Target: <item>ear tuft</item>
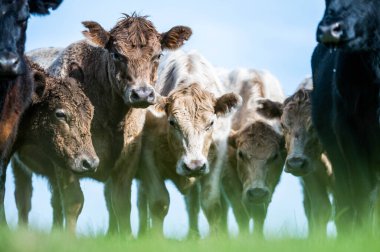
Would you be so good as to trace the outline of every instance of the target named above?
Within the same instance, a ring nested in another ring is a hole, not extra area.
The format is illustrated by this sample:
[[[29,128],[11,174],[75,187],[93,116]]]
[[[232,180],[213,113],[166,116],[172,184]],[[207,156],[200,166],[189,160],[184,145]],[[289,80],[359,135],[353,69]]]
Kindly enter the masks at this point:
[[[183,45],[185,40],[186,42],[190,37],[192,34],[192,29],[186,26],[176,26],[172,28],[167,32],[161,34],[161,41],[162,49],[169,49],[173,50],[177,49]]]
[[[257,101],[258,107],[256,111],[261,115],[269,119],[280,118],[281,118],[283,112],[282,103],[276,102],[269,99],[261,99]]]
[[[84,73],[82,69],[79,65],[79,64],[75,62],[71,62],[69,66],[68,75],[70,77],[75,79],[79,82],[84,82]]]
[[[110,34],[99,24],[97,22],[89,21],[85,21],[81,23],[89,30],[87,31],[82,31],[82,33],[87,39],[90,42],[94,45],[103,48],[105,48],[110,38]]]
[[[235,93],[227,93],[218,98],[217,100],[214,108],[217,115],[218,116],[222,115],[226,115],[232,111],[232,110],[237,108],[241,105],[242,101],[242,98],[238,95]]]
[[[40,99],[42,98],[45,92],[46,88],[46,77],[47,79],[46,72],[34,69],[32,71],[32,75],[34,83],[34,91],[33,100]]]

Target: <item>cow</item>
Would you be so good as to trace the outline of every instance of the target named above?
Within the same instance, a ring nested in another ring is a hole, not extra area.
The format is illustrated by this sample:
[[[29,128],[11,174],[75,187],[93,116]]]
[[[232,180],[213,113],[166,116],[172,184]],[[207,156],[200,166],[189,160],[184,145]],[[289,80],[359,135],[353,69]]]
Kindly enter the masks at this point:
[[[147,227],[147,208],[151,213],[153,229],[162,232],[162,226],[163,220],[167,213],[169,204],[169,195],[164,183],[165,178],[171,180],[185,197],[189,218],[191,236],[199,235],[198,230],[198,215],[201,203],[210,225],[210,231],[214,232],[220,217],[220,203],[219,180],[229,129],[230,121],[228,117],[239,104],[241,99],[238,95],[231,93],[225,94],[211,64],[201,55],[197,51],[186,52],[178,50],[169,54],[164,58],[159,70],[159,79],[157,83],[157,90],[163,97],[156,107],[158,111],[162,110],[164,114],[160,117],[154,113],[149,112],[143,134],[143,144],[138,175],[140,181],[139,190],[138,206],[140,215],[140,234],[144,234]]]
[[[42,15],[49,14],[50,9],[56,9],[63,0],[38,0],[34,1],[21,0],[9,1],[1,0],[0,3],[0,97],[0,224],[5,223],[4,202],[5,188],[6,168],[10,158],[10,152],[16,136],[19,122],[23,112],[30,105],[33,88],[33,82],[24,59],[24,51],[26,36],[27,21],[30,14],[35,14]]]
[[[238,90],[243,99],[243,103],[234,116],[232,122],[232,128],[229,140],[228,158],[223,169],[222,180],[223,192],[233,211],[241,233],[249,233],[249,220],[253,218],[255,235],[263,236],[263,225],[271,199],[276,187],[279,182],[285,160],[285,151],[284,138],[280,121],[280,114],[271,107],[265,106],[267,99],[276,104],[281,104],[284,98],[283,92],[278,80],[269,72],[250,69],[238,69],[231,72],[228,76],[228,83],[224,84]]]
[[[155,116],[149,112],[144,126],[140,168],[138,174],[141,181],[139,190],[143,190],[151,215],[153,228],[162,231],[163,220],[167,213],[169,205],[169,195],[165,185],[165,180],[170,180],[175,184],[179,191],[187,197],[187,203],[191,195],[191,191],[203,177],[210,172],[211,167],[207,159],[210,150],[216,117],[227,113],[239,102],[239,97],[232,93],[226,94],[218,98],[211,93],[204,90],[199,84],[195,83],[176,88],[170,92],[168,97],[164,97],[158,105],[158,109],[165,112],[165,116],[159,117]],[[140,231],[145,231],[143,225],[147,225],[146,216],[142,216],[145,210],[139,198],[140,224]],[[200,207],[188,205],[188,208],[195,207]],[[194,205],[198,202],[190,202]]]
[[[56,56],[54,61],[49,64],[44,60],[48,73],[60,77],[72,76],[80,81],[80,86],[94,107],[94,116],[91,126],[91,133],[95,149],[100,161],[97,171],[91,174],[77,175],[71,172],[65,173],[60,188],[71,188],[61,193],[61,199],[65,208],[77,210],[65,213],[66,227],[70,232],[75,232],[77,219],[83,206],[83,194],[79,185],[79,178],[84,177],[89,177],[106,183],[105,190],[106,201],[110,216],[109,233],[119,232],[125,236],[130,234],[131,186],[132,180],[135,175],[135,165],[140,149],[140,138],[145,119],[145,112],[144,108],[156,102],[156,95],[154,88],[157,77],[157,71],[159,60],[163,51],[167,49],[171,50],[179,48],[191,36],[192,32],[190,28],[185,26],[176,26],[163,33],[158,32],[151,21],[144,16],[135,14],[123,16],[110,31],[106,31],[101,25],[93,21],[86,21],[82,24],[88,29],[82,32],[87,39],[72,44],[67,47]],[[60,205],[53,203],[53,212],[60,211]],[[55,54],[47,53],[54,48],[47,48],[45,56]],[[62,223],[62,220],[54,220],[54,223]],[[54,217],[63,218],[57,213]],[[58,169],[64,171],[69,169]]]
[[[28,223],[28,214],[31,208],[31,195],[32,191],[31,172],[44,175],[51,179],[55,180],[55,168],[67,168],[76,173],[94,172],[99,164],[99,159],[96,154],[92,142],[90,128],[94,112],[94,108],[79,86],[77,81],[73,78],[61,79],[49,76],[41,67],[34,63],[31,67],[32,77],[36,87],[35,91],[32,97],[32,102],[25,112],[20,122],[19,130],[11,152],[12,156],[12,165],[15,178],[15,196],[19,217],[19,223]],[[41,163],[50,169],[40,167]],[[72,211],[72,209],[64,209],[64,211]],[[59,189],[52,186],[52,190]],[[54,197],[60,193],[53,193]],[[52,201],[58,200],[53,198]]]
[[[332,214],[332,206],[328,195],[332,192],[334,178],[333,177],[333,171],[330,163],[323,149],[311,120],[311,104],[310,97],[312,90],[312,82],[311,78],[306,78],[301,84],[295,93],[286,99],[279,110],[282,110],[281,121],[284,133],[287,152],[284,171],[300,178],[303,191],[303,203],[308,223],[309,231],[309,235],[322,234],[326,234],[326,230],[327,224]]]
[[[344,0],[327,0],[324,15],[317,28],[316,36],[318,43],[313,53],[311,61],[314,88],[311,95],[312,113],[312,121],[323,147],[326,151],[333,167],[335,176],[334,195],[336,211],[336,221],[338,235],[351,234],[355,231],[360,232],[369,230],[372,221],[373,209],[380,164],[380,132],[378,116],[379,98],[380,70],[378,59],[380,55],[380,18],[379,11],[380,3],[375,0],[362,1]]]

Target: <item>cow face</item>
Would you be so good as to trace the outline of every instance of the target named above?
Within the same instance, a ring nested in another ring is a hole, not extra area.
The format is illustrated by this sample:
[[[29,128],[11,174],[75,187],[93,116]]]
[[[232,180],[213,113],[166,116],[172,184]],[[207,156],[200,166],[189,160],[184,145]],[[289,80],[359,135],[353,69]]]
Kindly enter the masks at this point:
[[[204,90],[197,84],[192,85],[176,89],[170,93],[168,97],[161,100],[158,105],[167,115],[169,127],[168,132],[170,146],[177,159],[176,172],[182,176],[194,177],[203,175],[209,173],[209,166],[207,158],[212,139],[213,128],[218,116],[224,115],[228,114],[231,110],[239,104],[241,99],[238,95],[232,93],[226,94],[216,99],[214,95]]]
[[[180,47],[191,35],[191,29],[187,27],[177,26],[165,33],[159,34],[151,22],[144,17],[133,15],[125,18],[118,22],[116,26],[109,32],[105,31],[97,22],[83,22],[84,26],[90,30],[82,32],[92,43],[107,50],[109,58],[109,63],[108,70],[115,89],[123,99],[126,104],[135,107],[146,107],[156,102],[156,96],[154,87],[157,77],[157,72],[159,60],[163,49],[175,49]]]
[[[95,171],[99,163],[99,160],[96,154],[92,143],[90,129],[94,109],[87,97],[83,93],[75,79],[69,78],[63,80],[59,80],[48,76],[40,69],[34,67],[33,72],[34,81],[36,86],[32,109],[27,114],[30,119],[31,123],[29,124],[31,128],[28,132],[29,136],[51,157],[59,163],[63,167],[68,167],[75,172],[82,172]]]
[[[285,165],[285,171],[296,176],[303,176],[313,172],[313,165],[321,156],[322,152],[322,148],[311,121],[311,111],[310,90],[300,89],[296,93],[285,100],[281,120],[283,126],[286,143],[287,153],[288,153]]]
[[[317,33],[317,38],[318,42],[328,45],[341,47],[352,51],[363,50],[375,50],[380,48],[380,2],[377,0],[326,0],[326,8],[323,18],[318,26]]]
[[[271,199],[273,191],[279,180],[284,162],[285,157],[284,150],[284,140],[282,134],[278,132],[270,125],[261,121],[257,121],[247,125],[243,128],[229,137],[229,145],[236,150],[237,170],[238,175],[243,188],[242,197],[243,202],[248,206],[254,204],[268,204]]]
[[[0,78],[13,78],[26,72],[26,65],[23,56],[26,36],[25,36],[28,18],[30,13],[33,14],[49,14],[49,8],[56,9],[62,0],[56,1],[48,0],[42,1],[29,1],[30,3],[26,0],[0,0],[0,74]]]

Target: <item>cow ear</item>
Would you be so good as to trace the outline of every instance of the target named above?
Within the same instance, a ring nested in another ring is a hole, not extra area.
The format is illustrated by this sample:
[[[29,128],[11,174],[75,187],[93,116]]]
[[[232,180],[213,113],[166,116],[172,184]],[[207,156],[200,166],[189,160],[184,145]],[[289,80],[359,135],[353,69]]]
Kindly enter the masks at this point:
[[[183,45],[185,40],[187,41],[189,39],[192,34],[192,32],[191,28],[184,26],[176,26],[172,28],[167,32],[161,34],[161,43],[162,49],[169,49],[173,50],[177,49]]]
[[[46,89],[46,80],[47,76],[45,72],[43,70],[39,69],[33,69],[32,72],[32,76],[34,84],[34,91],[32,99],[34,103],[35,102],[39,100],[44,96]]]
[[[228,137],[228,145],[234,148],[235,149],[237,148],[236,141],[237,132],[233,130],[231,130],[230,135]]]
[[[110,38],[110,34],[99,24],[97,22],[89,21],[85,21],[81,23],[89,30],[83,31],[82,32],[82,33],[87,39],[92,44],[99,47],[104,48],[105,48]]]
[[[261,99],[257,101],[258,107],[256,110],[259,114],[269,119],[281,118],[283,111],[283,104],[278,102],[273,101],[268,99]]]
[[[235,109],[241,105],[242,100],[240,96],[234,93],[227,93],[217,99],[215,106],[214,105],[215,112],[217,116],[226,115],[232,111],[234,109]]]
[[[31,14],[35,14],[44,15],[49,14],[50,10],[50,9],[55,10],[61,4],[62,0],[29,0],[28,3],[29,7],[29,11]]]

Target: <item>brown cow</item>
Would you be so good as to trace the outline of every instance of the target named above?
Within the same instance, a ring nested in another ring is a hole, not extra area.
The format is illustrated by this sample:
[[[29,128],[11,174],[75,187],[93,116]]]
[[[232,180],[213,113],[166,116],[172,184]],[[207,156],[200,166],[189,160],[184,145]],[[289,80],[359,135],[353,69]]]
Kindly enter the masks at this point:
[[[171,180],[182,194],[189,198],[192,191],[201,177],[210,172],[211,167],[207,159],[212,142],[214,129],[217,117],[227,115],[240,101],[240,97],[233,93],[224,94],[219,99],[196,83],[188,85],[181,85],[173,90],[158,103],[157,108],[165,112],[164,116],[158,117],[148,112],[143,134],[143,142],[140,165],[138,176],[141,180],[139,191],[139,200],[140,222],[140,232],[144,232],[147,225],[147,209],[150,210],[153,228],[158,232],[162,232],[163,221],[168,211],[169,205],[169,194],[164,183],[166,179]],[[188,206],[196,209],[196,206]]]
[[[30,168],[33,172],[47,176],[51,179],[55,180],[54,168],[66,168],[78,173],[82,172],[95,171],[99,163],[99,160],[96,154],[92,143],[90,129],[94,109],[89,100],[80,88],[77,81],[71,77],[63,80],[49,76],[37,65],[33,64],[31,69],[36,87],[36,91],[32,99],[32,104],[26,111],[21,121],[19,131],[12,152],[13,153],[12,162],[15,178],[16,188],[15,192],[16,202],[19,214],[19,222],[27,223],[31,204],[30,200],[32,189]],[[41,169],[40,164],[50,166],[50,169]],[[58,190],[54,186],[52,190]],[[70,211],[70,209],[65,209],[65,211]]]
[[[27,22],[30,14],[49,14],[50,8],[54,9],[58,7],[62,0],[18,0],[10,1],[0,0],[0,224],[5,223],[4,203],[6,168],[10,159],[10,152],[14,143],[20,119],[25,109],[30,105],[33,88],[33,83],[26,63],[24,59],[24,50],[25,46]]]
[[[232,131],[229,141],[228,161],[225,165],[222,177],[222,184],[225,195],[232,208],[241,232],[248,232],[249,224],[249,219],[252,217],[254,221],[254,230],[257,235],[262,235],[264,222],[269,204],[275,189],[279,181],[285,159],[285,149],[279,114],[273,118],[268,118],[261,115],[273,114],[276,115],[273,111],[262,106],[260,102],[263,98],[272,98],[277,101],[283,100],[283,94],[278,81],[269,72],[254,70],[241,69],[231,72],[229,76],[230,85],[238,89],[243,99],[243,104],[236,113],[233,119]]]
[[[310,85],[301,85],[301,88],[296,91],[293,95],[286,99],[283,105],[283,113],[281,117],[281,121],[284,129],[284,133],[286,141],[287,155],[285,166],[285,172],[291,173],[295,176],[300,177],[303,189],[305,211],[308,221],[310,234],[321,232],[326,234],[326,227],[332,212],[332,208],[329,198],[333,181],[332,168],[327,158],[323,152],[323,149],[311,121],[311,112],[310,89]],[[311,83],[311,79],[306,79],[303,83]]]
[[[157,77],[158,62],[163,49],[178,49],[191,35],[191,29],[183,26],[177,26],[164,33],[158,33],[152,23],[147,18],[133,14],[122,18],[109,32],[105,30],[96,22],[82,22],[88,30],[83,33],[88,40],[75,43],[64,49],[47,70],[57,76],[79,76],[81,88],[82,88],[94,107],[94,117],[91,127],[91,133],[96,152],[100,160],[99,168],[90,177],[100,181],[107,182],[105,191],[107,204],[110,215],[109,231],[119,231],[125,233],[130,233],[130,212],[131,208],[130,197],[132,180],[135,174],[136,162],[140,148],[140,136],[145,118],[145,111],[137,108],[143,108],[155,102],[156,96],[153,87]],[[83,194],[79,186],[79,177],[72,173],[67,172],[63,180],[63,188],[72,188],[62,193],[64,208],[75,208],[78,209],[65,215],[70,230],[75,231],[76,221],[83,205]],[[59,205],[53,205],[54,212],[60,211]],[[56,224],[63,220],[55,220]]]

